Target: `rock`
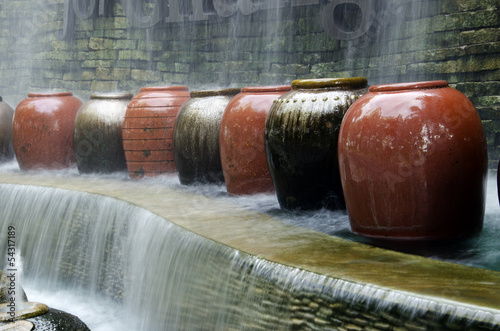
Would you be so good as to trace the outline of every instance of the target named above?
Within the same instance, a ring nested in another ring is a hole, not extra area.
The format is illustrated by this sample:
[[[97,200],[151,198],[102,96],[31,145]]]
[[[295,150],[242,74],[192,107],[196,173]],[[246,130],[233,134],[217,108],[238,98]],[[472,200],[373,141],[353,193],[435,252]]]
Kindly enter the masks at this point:
[[[7,278],[7,274],[2,270],[0,270],[0,303],[5,303],[9,302],[10,296],[8,293],[9,291],[11,281]],[[23,289],[22,294],[22,298],[24,301],[28,301],[26,294]]]

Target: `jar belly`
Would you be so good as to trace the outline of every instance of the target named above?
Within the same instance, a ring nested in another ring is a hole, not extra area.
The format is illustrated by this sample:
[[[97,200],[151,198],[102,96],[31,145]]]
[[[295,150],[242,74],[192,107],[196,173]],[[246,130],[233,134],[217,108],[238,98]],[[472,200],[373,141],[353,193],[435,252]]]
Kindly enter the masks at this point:
[[[309,210],[322,208],[337,209],[345,209],[345,203],[341,184],[337,154],[338,135],[343,117],[350,105],[360,96],[366,93],[366,79],[359,77],[350,79],[299,80],[292,82],[293,90],[285,94],[274,102],[266,120],[265,143],[269,167],[280,206],[285,209],[291,210],[298,209]]]
[[[344,201],[340,181],[337,158],[337,137],[342,116],[333,114],[323,114],[317,117],[311,112],[303,111],[291,113],[285,110],[280,114],[274,114],[270,116],[276,116],[275,120],[269,123],[266,146],[274,184],[280,204],[287,209],[318,209],[324,207],[335,209],[344,208]],[[321,122],[332,123],[324,127]]]
[[[176,169],[174,161],[174,155],[172,142],[176,116],[183,104],[189,99],[190,95],[187,86],[169,86],[165,87],[143,87],[138,94],[133,97],[127,108],[122,128],[123,145],[129,178],[139,179],[145,177],[151,177],[169,173],[174,173]],[[128,158],[133,155],[133,159]]]
[[[339,161],[349,217],[353,231],[366,236],[399,239],[439,239],[464,237],[473,235],[480,231],[483,223],[485,198],[484,193],[487,164],[486,143],[480,119],[471,102],[459,92],[448,87],[445,83],[437,82],[438,86],[424,89],[410,87],[401,91],[377,91],[377,87],[361,98],[349,109],[342,125],[339,144]]]
[[[82,103],[80,99],[76,98],[69,92],[59,93],[29,93],[27,98],[19,103],[14,114],[12,130],[15,155],[21,170],[48,169],[59,169],[74,166],[76,161],[73,143],[74,128],[76,115]]]
[[[83,104],[77,115],[75,126],[74,140],[76,160],[79,172],[84,173],[107,173],[126,170],[126,162],[123,148],[122,131],[122,125],[127,107],[132,95],[128,93],[93,93],[89,101]]]
[[[174,157],[181,184],[187,185],[199,182],[204,183],[220,183],[224,182],[223,174],[220,155],[219,140],[219,130],[222,117],[225,109],[232,97],[241,90],[233,88],[218,90],[196,91],[191,92],[191,99],[186,102],[182,107],[177,116],[174,132]]]
[[[224,178],[228,193],[239,195],[246,195],[262,193],[274,193],[274,188],[268,165],[265,149],[264,135],[266,119],[274,100],[292,88],[289,84],[279,86],[264,86],[246,87],[242,89],[240,94],[236,95],[227,106],[221,122],[220,138],[221,160],[224,174]]]

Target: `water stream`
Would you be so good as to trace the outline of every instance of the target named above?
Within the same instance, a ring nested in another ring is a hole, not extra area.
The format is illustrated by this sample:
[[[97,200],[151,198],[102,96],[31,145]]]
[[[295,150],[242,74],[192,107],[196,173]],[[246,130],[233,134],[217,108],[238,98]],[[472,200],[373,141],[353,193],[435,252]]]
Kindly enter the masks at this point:
[[[253,267],[257,260],[188,232],[145,210],[111,198],[83,193],[50,188],[1,184],[0,192],[3,205],[0,217],[3,222],[0,230],[5,232],[7,226],[14,226],[18,235],[16,245],[22,251],[26,282],[24,286],[30,301],[41,301],[51,306],[80,315],[92,330],[215,330],[235,328],[263,318],[253,314],[261,314],[278,317],[282,315],[279,305],[267,307],[265,313],[258,309],[246,310],[245,306],[258,304],[259,297],[251,294],[252,290],[247,277],[252,277]],[[234,291],[248,292],[246,300],[235,300]],[[205,311],[207,301],[215,308]],[[0,254],[7,254],[2,246]]]

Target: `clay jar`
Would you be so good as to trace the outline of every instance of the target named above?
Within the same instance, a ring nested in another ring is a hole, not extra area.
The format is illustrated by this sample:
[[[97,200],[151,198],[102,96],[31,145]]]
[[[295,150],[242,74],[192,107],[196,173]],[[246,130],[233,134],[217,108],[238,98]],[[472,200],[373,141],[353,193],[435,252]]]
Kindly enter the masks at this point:
[[[77,113],[82,104],[81,100],[73,96],[71,92],[29,93],[27,98],[21,101],[15,109],[12,127],[14,150],[20,169],[24,170],[39,169],[60,169],[75,165],[74,140],[74,126]]]
[[[337,156],[337,141],[342,119],[349,106],[359,97],[367,92],[367,80],[363,77],[337,78],[296,80],[292,82],[292,90],[274,101],[266,121],[265,138],[266,152],[270,171],[280,206],[284,209],[291,210],[299,209],[304,210],[311,210],[323,208],[336,209],[345,209],[345,204],[340,179]]]
[[[353,232],[370,237],[396,239],[430,240],[465,237],[478,233],[482,229],[485,201],[485,183],[487,168],[487,149],[481,121],[472,103],[460,92],[449,87],[446,81],[420,82],[371,86],[369,92],[354,103],[344,118],[339,139],[339,160],[348,213]]]
[[[274,100],[292,88],[289,86],[268,86],[246,87],[242,89],[240,93],[233,98],[226,108],[222,120],[220,130],[220,154],[227,192],[231,194],[240,195],[275,192],[267,161],[264,140],[264,133],[266,118]]]
[[[8,104],[2,101],[2,97],[0,97],[0,162],[10,161],[14,158],[14,154],[12,138],[12,123],[14,111]]]
[[[123,145],[128,172],[131,178],[141,178],[145,176],[155,176],[176,171],[173,149],[173,133],[176,117],[181,107],[190,97],[188,88],[184,86],[169,86],[165,87],[143,87],[138,94],[133,97],[127,108],[122,128]]]
[[[89,101],[85,102],[79,110],[76,119],[74,136],[75,154],[78,169],[80,173],[107,173],[126,170],[126,163],[123,149],[122,132],[122,126],[127,107],[132,97],[132,93],[93,93],[90,97]]]
[[[203,183],[222,183],[224,179],[222,171],[219,148],[219,129],[222,116],[227,105],[233,96],[238,93],[241,89],[221,89],[223,90],[203,91],[197,91],[191,92],[191,97],[182,107],[177,116],[174,132],[174,158],[180,181],[183,184],[190,184],[198,182]]]

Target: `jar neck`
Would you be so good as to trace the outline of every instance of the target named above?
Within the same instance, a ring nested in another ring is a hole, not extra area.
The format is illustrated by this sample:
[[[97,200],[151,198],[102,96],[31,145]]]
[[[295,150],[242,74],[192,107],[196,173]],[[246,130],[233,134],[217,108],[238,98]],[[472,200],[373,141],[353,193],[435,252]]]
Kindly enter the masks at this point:
[[[412,90],[432,89],[448,87],[448,82],[445,80],[435,80],[437,81],[432,81],[412,82],[404,83],[384,84],[371,86],[369,89],[369,92],[392,92]]]
[[[108,99],[117,100],[131,100],[133,96],[131,93],[123,92],[124,93],[115,92],[117,93],[110,92],[108,93],[102,92],[91,93],[90,99],[95,100],[110,100]]]
[[[45,97],[65,97],[72,96],[74,95],[70,92],[30,92],[32,93],[28,93],[28,97],[36,97],[40,98]]]
[[[184,86],[158,86],[156,87],[142,87],[140,90],[140,92],[150,92],[173,91],[188,91],[188,87]]]
[[[290,85],[279,85],[277,86],[259,86],[245,87],[241,89],[242,94],[243,93],[284,93],[292,89]]]
[[[190,97],[193,98],[207,97],[214,96],[233,96],[239,93],[242,90],[239,88],[226,88],[228,89],[211,90],[193,91],[190,93]]]
[[[294,80],[291,85],[294,90],[307,90],[328,89],[339,90],[358,89],[367,88],[367,79],[364,77],[349,77],[347,78],[332,78],[310,79],[306,79]]]

